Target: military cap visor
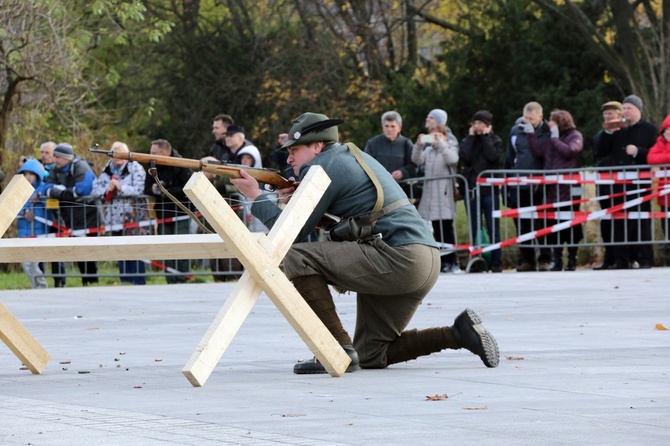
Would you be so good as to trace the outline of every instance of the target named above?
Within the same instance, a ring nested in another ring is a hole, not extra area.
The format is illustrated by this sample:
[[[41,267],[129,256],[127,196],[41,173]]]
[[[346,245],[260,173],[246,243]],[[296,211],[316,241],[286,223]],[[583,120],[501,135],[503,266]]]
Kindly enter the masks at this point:
[[[345,121],[337,119],[329,119],[326,115],[311,113],[306,113],[294,120],[288,133],[288,141],[277,150],[282,151],[287,151],[289,147],[300,144],[307,144],[312,142],[329,141],[338,141],[338,135],[337,125],[341,124]]]

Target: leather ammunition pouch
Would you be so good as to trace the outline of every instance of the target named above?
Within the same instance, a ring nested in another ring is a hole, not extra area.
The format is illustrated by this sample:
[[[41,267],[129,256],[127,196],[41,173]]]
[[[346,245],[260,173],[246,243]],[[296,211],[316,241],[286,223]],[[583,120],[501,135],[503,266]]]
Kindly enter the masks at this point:
[[[383,190],[379,181],[374,173],[364,160],[359,149],[352,143],[347,143],[348,148],[352,152],[359,163],[374,184],[377,191],[377,199],[372,213],[357,217],[350,217],[339,221],[327,228],[325,234],[327,239],[331,241],[356,241],[360,243],[365,243],[377,238],[381,238],[381,234],[373,234],[373,230],[376,220],[396,209],[403,206],[411,205],[411,202],[406,198],[398,200],[382,208],[384,197]]]
[[[364,239],[363,228],[355,218],[351,217],[341,221],[326,232],[326,238],[331,241],[356,241]],[[372,228],[368,226],[368,228]]]

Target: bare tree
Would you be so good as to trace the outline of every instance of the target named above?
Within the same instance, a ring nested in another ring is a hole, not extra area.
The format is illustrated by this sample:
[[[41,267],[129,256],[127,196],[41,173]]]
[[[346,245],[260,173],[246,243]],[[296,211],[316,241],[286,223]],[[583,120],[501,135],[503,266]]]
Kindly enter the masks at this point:
[[[670,82],[670,0],[662,0],[660,11],[651,0],[610,0],[592,3],[571,1],[533,0],[539,6],[574,28],[578,35],[585,40],[595,55],[601,58],[608,68],[612,77],[622,86],[625,94],[634,93],[641,97],[645,104],[645,112],[652,121],[660,122],[670,109],[670,95],[667,90]],[[588,8],[592,9],[599,6],[603,9],[587,13]]]

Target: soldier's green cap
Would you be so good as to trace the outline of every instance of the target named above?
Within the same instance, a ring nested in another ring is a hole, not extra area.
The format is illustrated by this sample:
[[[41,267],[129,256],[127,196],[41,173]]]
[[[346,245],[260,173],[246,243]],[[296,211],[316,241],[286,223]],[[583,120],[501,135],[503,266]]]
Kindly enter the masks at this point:
[[[288,134],[288,141],[277,150],[286,152],[288,148],[294,145],[303,144],[314,142],[338,141],[338,132],[337,125],[341,124],[345,121],[337,119],[329,119],[326,115],[308,112],[301,115],[293,121]]]

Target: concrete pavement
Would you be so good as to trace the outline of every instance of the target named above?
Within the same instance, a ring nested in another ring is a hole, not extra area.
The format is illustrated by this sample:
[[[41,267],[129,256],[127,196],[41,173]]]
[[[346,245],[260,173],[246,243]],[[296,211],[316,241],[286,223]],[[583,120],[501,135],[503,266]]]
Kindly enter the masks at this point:
[[[670,331],[656,330],[656,323],[670,328],[670,270],[660,268],[646,270],[442,275],[415,316],[410,328],[448,325],[465,306],[477,310],[501,347],[501,366],[489,370],[468,351],[446,351],[383,370],[362,370],[336,379],[326,375],[293,375],[293,362],[312,355],[269,300],[262,296],[204,387],[194,389],[180,372],[235,284],[219,284],[0,291],[0,299],[53,356],[42,375],[32,375],[1,342],[0,346],[0,445],[212,445],[229,444],[252,445],[436,445],[441,444],[480,445],[668,444],[670,435]],[[353,332],[356,299],[349,295],[335,298],[344,323]],[[432,402],[426,396],[447,396]]]

